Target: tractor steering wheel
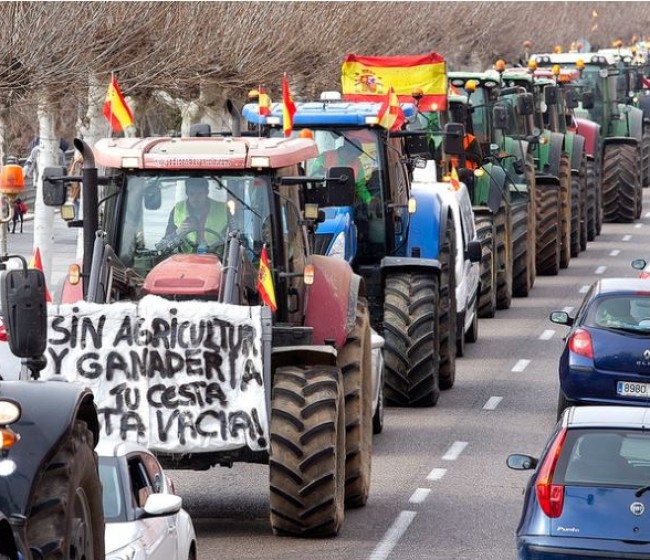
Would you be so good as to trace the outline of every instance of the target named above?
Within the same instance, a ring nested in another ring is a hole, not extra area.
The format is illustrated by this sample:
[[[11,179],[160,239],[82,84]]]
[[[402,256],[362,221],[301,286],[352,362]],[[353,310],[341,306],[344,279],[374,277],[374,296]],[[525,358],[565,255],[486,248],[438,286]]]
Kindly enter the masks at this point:
[[[217,247],[221,245],[225,245],[226,241],[225,237],[220,233],[213,230],[209,228],[204,228],[203,231],[212,235],[218,240],[208,245],[207,246],[207,252],[212,252]],[[183,243],[188,244],[195,252],[198,248],[199,244],[188,239],[188,235],[194,232],[198,232],[197,228],[188,229],[185,233],[179,235],[179,246]]]

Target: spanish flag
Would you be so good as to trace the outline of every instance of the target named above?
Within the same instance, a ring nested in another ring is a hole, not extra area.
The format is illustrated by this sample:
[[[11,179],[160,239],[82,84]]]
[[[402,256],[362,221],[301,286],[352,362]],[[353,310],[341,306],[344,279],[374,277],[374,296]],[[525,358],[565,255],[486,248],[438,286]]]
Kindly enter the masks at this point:
[[[296,110],[296,108],[290,93],[288,81],[286,74],[284,74],[282,84],[282,99],[283,121],[283,129],[285,137],[290,137],[293,130],[293,120]]]
[[[40,250],[38,247],[36,247],[30,260],[28,268],[33,269],[40,270],[38,271],[44,272]],[[53,302],[52,297],[49,291],[45,285],[46,297],[46,302]]]
[[[259,116],[269,116],[271,113],[271,100],[264,87],[260,86],[259,90],[258,103]]]
[[[379,125],[391,131],[399,130],[401,126],[406,120],[405,116],[399,102],[398,97],[395,93],[392,87],[390,87],[380,108],[377,116]]]
[[[264,245],[261,252],[257,286],[258,291],[264,303],[271,308],[271,312],[275,312],[277,308],[272,275],[266,245]]]
[[[108,89],[103,109],[103,114],[109,123],[113,132],[119,132],[134,124],[133,115],[121,92],[114,76],[112,76]]]
[[[455,165],[452,165],[451,173],[450,178],[450,184],[452,188],[456,191],[460,190],[461,186],[457,170]]]
[[[342,91],[344,99],[351,101],[375,101],[386,93],[391,85],[401,102],[414,102],[414,91],[423,94],[419,100],[419,108],[424,111],[435,111],[447,109],[447,80],[445,59],[439,54],[433,52],[425,55],[399,56],[391,57],[347,55],[342,66]]]

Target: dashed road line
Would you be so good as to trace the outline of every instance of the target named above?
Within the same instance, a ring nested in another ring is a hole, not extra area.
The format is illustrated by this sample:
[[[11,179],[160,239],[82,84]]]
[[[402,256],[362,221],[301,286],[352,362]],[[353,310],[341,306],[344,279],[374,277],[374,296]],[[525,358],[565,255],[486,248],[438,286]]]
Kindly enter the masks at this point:
[[[628,234],[622,237],[622,241],[626,242],[631,240],[632,239],[632,235]]]
[[[643,216],[646,218],[650,218],[650,212],[645,212],[647,213]]]
[[[584,285],[579,289],[579,293],[583,294],[588,292],[590,288],[590,285]]]
[[[417,488],[413,493],[409,499],[409,503],[419,504],[424,502],[432,490],[428,488]]]
[[[468,442],[456,441],[450,447],[447,451],[442,457],[443,460],[452,461],[457,459],[463,451],[468,444]]]
[[[502,401],[503,397],[497,396],[493,396],[488,399],[488,400],[483,407],[484,410],[495,410],[500,403]]]
[[[523,372],[530,363],[530,360],[526,359],[520,359],[511,370],[511,372]]]
[[[442,479],[446,473],[447,469],[443,468],[433,468],[427,477],[427,480],[434,481],[436,481]]]
[[[550,340],[554,335],[556,331],[552,329],[548,329],[543,331],[541,335],[539,337],[540,340]]]
[[[414,511],[405,510],[400,513],[371,554],[369,560],[385,560],[390,554],[410,525],[418,513]]]
[[[643,227],[643,223],[636,223],[634,226],[634,228],[639,229],[639,228]]]
[[[609,254],[609,256],[615,257],[619,255],[621,251],[617,249],[613,249]]]
[[[595,269],[594,274],[598,275],[602,275],[607,269],[607,266],[601,265]]]

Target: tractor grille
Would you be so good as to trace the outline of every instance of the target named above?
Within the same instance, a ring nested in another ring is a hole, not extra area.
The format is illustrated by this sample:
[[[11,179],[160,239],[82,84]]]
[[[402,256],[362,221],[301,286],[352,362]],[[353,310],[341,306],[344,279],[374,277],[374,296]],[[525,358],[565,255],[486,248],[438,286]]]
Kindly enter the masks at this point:
[[[316,234],[314,244],[314,254],[326,255],[330,244],[333,238],[333,234]]]

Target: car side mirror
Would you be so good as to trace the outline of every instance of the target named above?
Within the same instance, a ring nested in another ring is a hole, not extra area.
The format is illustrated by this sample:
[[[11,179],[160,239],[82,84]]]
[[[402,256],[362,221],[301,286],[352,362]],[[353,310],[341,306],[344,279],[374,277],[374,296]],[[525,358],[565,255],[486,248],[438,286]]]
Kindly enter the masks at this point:
[[[161,200],[161,191],[158,185],[151,185],[145,188],[144,195],[144,203],[145,209],[150,210],[156,210],[160,209],[162,201]]]
[[[443,143],[443,149],[445,154],[453,156],[461,156],[464,152],[464,141],[465,129],[463,125],[459,123],[447,123],[444,128]]]
[[[582,108],[587,110],[590,109],[594,108],[595,104],[595,97],[593,92],[591,91],[587,91],[582,93]]]
[[[67,171],[65,167],[46,167],[43,173],[43,201],[46,206],[53,207],[60,207],[66,202],[67,194],[67,184],[62,178],[67,175]]]
[[[169,515],[173,515],[179,512],[182,507],[182,498],[173,494],[159,493],[153,493],[148,496],[144,505],[144,511],[147,516],[156,517]]]
[[[45,352],[47,339],[47,311],[45,278],[41,270],[25,268],[7,271],[2,279],[2,310],[3,320],[9,334],[9,348],[14,355],[21,358],[35,358],[40,356]]]
[[[482,246],[480,241],[470,241],[468,244],[466,254],[466,258],[468,258],[471,263],[476,263],[481,261],[482,257]]]
[[[536,468],[538,464],[538,459],[528,455],[520,454],[512,454],[508,456],[506,464],[507,464],[508,468],[515,470],[532,470]]]
[[[562,325],[568,326],[572,326],[574,321],[567,312],[563,311],[555,311],[550,314],[549,318],[551,322]]]
[[[643,270],[647,264],[647,263],[644,259],[640,258],[638,259],[634,259],[631,263],[632,268],[636,269],[637,270]]]

